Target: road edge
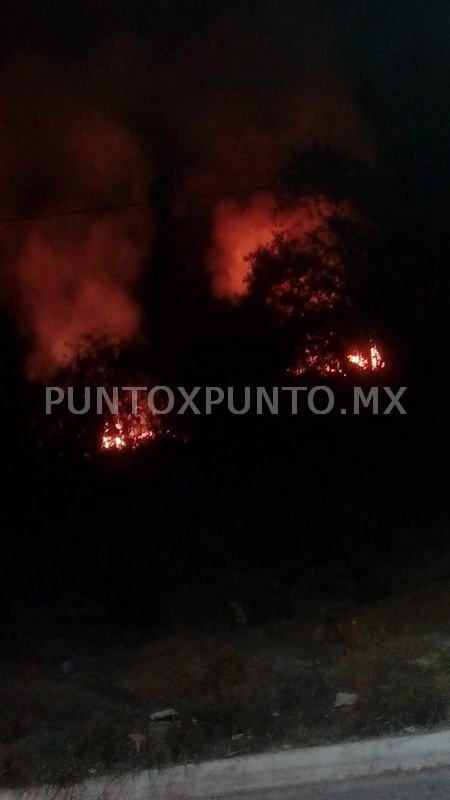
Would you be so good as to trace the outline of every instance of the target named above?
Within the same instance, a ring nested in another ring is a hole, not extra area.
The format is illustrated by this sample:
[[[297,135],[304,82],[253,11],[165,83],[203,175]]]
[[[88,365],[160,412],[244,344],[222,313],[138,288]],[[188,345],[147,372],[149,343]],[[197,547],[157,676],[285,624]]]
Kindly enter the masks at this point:
[[[450,729],[433,733],[391,737],[244,756],[173,767],[159,771],[153,770],[113,777],[92,779],[69,789],[55,791],[45,787],[26,791],[12,790],[0,790],[0,800],[20,800],[39,797],[66,798],[70,796],[71,800],[199,800],[211,800],[265,790],[291,788],[318,782],[334,782],[347,779],[374,776],[393,771],[407,771],[450,766]]]

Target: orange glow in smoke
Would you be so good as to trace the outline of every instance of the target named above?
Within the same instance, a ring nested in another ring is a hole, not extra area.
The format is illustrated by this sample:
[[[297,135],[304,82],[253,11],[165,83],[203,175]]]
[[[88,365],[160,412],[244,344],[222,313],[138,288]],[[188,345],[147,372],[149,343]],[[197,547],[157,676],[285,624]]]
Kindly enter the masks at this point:
[[[144,201],[148,193],[149,170],[146,156],[132,133],[102,113],[61,104],[61,118],[42,140],[46,150],[42,155],[49,187],[55,185],[55,192],[44,209],[43,217],[29,220],[14,232],[14,261],[6,275],[11,296],[15,298],[22,328],[31,341],[25,369],[30,380],[46,380],[59,369],[68,367],[84,350],[88,340],[98,340],[111,345],[132,341],[138,335],[141,321],[141,308],[135,297],[136,283],[144,267],[152,238],[152,221],[148,207],[114,208]],[[74,213],[78,209],[97,209],[96,213]],[[2,239],[2,246],[11,249],[8,238]],[[111,210],[102,214],[102,208]]]
[[[299,202],[295,208],[280,210],[272,194],[265,192],[254,195],[244,202],[233,200],[223,200],[216,205],[213,215],[212,245],[207,255],[207,267],[212,277],[212,290],[216,297],[236,302],[248,289],[247,280],[250,268],[248,257],[260,247],[268,246],[276,235],[281,233],[301,240],[324,224],[332,209],[330,202],[323,198],[306,198]]]

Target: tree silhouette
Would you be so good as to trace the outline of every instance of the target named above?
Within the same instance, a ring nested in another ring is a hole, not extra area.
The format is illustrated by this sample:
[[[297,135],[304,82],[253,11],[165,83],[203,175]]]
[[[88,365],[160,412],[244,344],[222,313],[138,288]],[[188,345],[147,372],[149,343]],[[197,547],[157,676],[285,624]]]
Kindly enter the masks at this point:
[[[365,223],[343,203],[332,205],[320,225],[310,233],[297,237],[281,233],[268,246],[259,248],[249,256],[250,268],[248,280],[249,290],[244,303],[260,328],[269,328],[280,360],[279,369],[285,368],[291,364],[296,355],[309,349],[313,338],[316,348],[321,346],[329,352],[341,348],[343,332],[348,336],[352,327],[360,324],[352,306],[352,272],[367,262]]]

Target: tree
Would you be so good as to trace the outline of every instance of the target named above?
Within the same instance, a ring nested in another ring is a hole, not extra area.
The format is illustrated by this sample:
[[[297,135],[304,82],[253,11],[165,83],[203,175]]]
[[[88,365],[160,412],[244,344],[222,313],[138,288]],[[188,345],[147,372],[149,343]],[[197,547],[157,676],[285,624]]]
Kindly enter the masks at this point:
[[[257,250],[249,256],[251,267],[248,280],[249,290],[244,303],[255,324],[270,331],[279,360],[279,369],[289,367],[303,353],[310,353],[312,340],[316,349],[322,349],[324,358],[341,348],[343,331],[348,334],[356,321],[351,302],[350,264],[365,262],[365,250],[364,223],[343,204],[329,205],[329,213],[324,215],[320,225],[307,234],[296,236],[281,233],[275,237],[270,245]],[[263,335],[263,340],[271,337]]]

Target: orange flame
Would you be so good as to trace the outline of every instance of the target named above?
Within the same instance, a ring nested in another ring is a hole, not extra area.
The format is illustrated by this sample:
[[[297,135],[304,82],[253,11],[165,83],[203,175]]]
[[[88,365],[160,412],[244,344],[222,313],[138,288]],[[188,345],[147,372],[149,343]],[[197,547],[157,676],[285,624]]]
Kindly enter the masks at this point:
[[[145,411],[139,411],[136,415],[120,412],[114,420],[107,419],[103,429],[100,446],[102,450],[114,450],[119,451],[127,449],[135,449],[145,443],[155,439],[159,432],[156,420],[151,414],[149,410]]]
[[[370,348],[369,353],[365,355],[364,353],[358,350],[351,352],[347,355],[347,360],[352,364],[363,370],[376,371],[385,368],[385,362],[379,348],[376,344],[372,344]]]
[[[344,363],[338,356],[328,351],[330,340],[319,341],[308,344],[295,366],[288,369],[288,373],[294,375],[300,375],[310,372],[315,372],[323,376],[340,374],[346,376],[345,362],[355,368],[365,371],[380,371],[386,367],[386,363],[379,345],[373,342],[367,352],[360,349],[353,350],[346,354]]]

